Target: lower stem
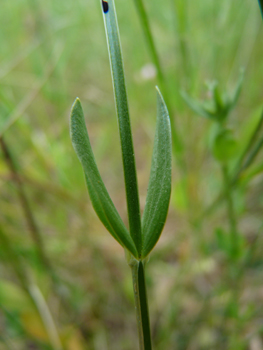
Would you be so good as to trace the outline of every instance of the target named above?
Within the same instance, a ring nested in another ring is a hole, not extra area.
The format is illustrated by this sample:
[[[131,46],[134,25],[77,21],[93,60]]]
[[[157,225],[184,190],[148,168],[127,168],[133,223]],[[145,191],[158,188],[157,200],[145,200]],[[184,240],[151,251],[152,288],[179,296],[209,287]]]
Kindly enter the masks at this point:
[[[139,335],[139,340],[140,350],[152,350],[151,339],[150,324],[148,307],[148,303],[146,287],[145,281],[144,264],[140,259],[139,261],[134,259],[130,264],[132,272],[133,286],[134,293],[136,314],[138,331]]]

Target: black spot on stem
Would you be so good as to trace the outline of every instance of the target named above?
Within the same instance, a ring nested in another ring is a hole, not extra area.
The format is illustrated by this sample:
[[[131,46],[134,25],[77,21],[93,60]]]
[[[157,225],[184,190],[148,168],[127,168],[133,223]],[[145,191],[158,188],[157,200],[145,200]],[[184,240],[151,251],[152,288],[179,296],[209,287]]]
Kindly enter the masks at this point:
[[[107,1],[102,0],[102,2],[103,12],[106,13],[109,11],[109,6]]]

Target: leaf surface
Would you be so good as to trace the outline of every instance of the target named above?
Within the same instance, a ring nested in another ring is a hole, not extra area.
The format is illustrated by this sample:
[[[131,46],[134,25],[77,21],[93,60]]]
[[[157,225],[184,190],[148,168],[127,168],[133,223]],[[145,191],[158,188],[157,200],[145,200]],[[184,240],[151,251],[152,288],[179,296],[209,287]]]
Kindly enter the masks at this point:
[[[171,178],[172,156],[171,129],[169,116],[167,108],[160,92],[157,87],[157,122],[154,145],[150,177],[148,188],[145,208],[142,220],[142,234],[143,238],[142,255],[143,258],[147,256],[157,242],[159,238],[166,220],[169,205],[171,190]]]
[[[138,255],[133,241],[130,235],[114,205],[103,182],[96,164],[90,143],[83,112],[80,101],[77,97],[73,105],[71,113],[70,132],[73,146],[84,170],[88,189],[94,209],[101,221],[112,235],[121,245],[125,247],[136,257]]]

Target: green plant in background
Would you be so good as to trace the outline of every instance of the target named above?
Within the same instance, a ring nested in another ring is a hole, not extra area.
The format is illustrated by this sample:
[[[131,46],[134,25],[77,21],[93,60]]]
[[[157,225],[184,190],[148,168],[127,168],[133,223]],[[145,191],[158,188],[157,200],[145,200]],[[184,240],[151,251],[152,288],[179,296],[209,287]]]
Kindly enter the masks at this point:
[[[224,244],[226,252],[230,258],[235,260],[239,255],[240,250],[238,245],[240,245],[237,224],[232,195],[231,177],[230,170],[230,162],[236,158],[239,150],[238,147],[238,143],[233,132],[229,127],[229,117],[230,113],[236,106],[241,90],[243,79],[243,72],[241,72],[239,80],[235,88],[233,93],[224,93],[220,90],[217,82],[208,83],[209,95],[212,97],[207,101],[201,102],[193,100],[186,92],[182,92],[182,96],[190,108],[199,115],[212,121],[213,122],[213,126],[210,139],[210,149],[215,159],[220,165],[223,177],[224,195],[227,206],[227,212],[229,224],[229,234],[230,238],[228,243]],[[225,242],[229,240],[226,237]]]
[[[144,266],[149,254],[158,240],[162,231],[168,211],[171,189],[171,131],[168,111],[159,89],[157,87],[157,123],[152,160],[151,170],[144,213],[141,220],[137,181],[136,168],[125,83],[121,50],[115,9],[114,0],[102,1],[102,7],[108,46],[118,121],[122,154],[129,226],[129,231],[125,226],[110,197],[102,180],[94,158],[85,124],[84,116],[80,101],[78,97],[72,107],[70,128],[73,146],[83,167],[88,189],[93,206],[100,220],[111,234],[124,248],[127,254],[127,259],[132,270],[134,292],[137,316],[140,348],[150,350],[151,346],[150,326],[144,272]]]

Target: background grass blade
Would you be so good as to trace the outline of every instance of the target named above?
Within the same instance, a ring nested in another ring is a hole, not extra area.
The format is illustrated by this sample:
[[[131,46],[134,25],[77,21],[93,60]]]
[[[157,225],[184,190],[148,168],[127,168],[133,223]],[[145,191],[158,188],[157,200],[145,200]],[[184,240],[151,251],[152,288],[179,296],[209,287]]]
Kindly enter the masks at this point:
[[[136,170],[134,153],[129,114],[123,66],[122,56],[115,8],[113,0],[109,0],[108,2],[102,0],[102,7],[104,15],[104,20],[109,52],[113,84],[118,121],[121,142],[122,156],[124,171],[126,194],[130,233],[133,239],[140,257],[141,245],[141,227],[140,210],[138,192]]]
[[[169,116],[165,103],[160,92],[157,87],[157,123],[152,160],[151,171],[145,207],[142,222],[143,243],[142,256],[144,257],[149,254],[159,238],[165,222],[168,210],[171,190],[171,175],[172,157],[171,134],[171,130]]]
[[[135,5],[138,13],[139,18],[147,45],[150,57],[151,57],[152,61],[156,68],[157,73],[158,83],[161,89],[163,94],[166,101],[167,107],[170,115],[173,115],[172,110],[172,105],[169,93],[165,79],[159,56],[157,52],[156,46],[154,40],[150,26],[149,21],[146,10],[144,5],[143,0],[134,0]],[[183,143],[180,136],[177,132],[176,121],[174,117],[170,119],[171,124],[171,128],[173,143],[173,150],[178,162],[178,165],[183,168],[184,166],[184,161],[182,156],[184,149]]]
[[[129,250],[134,256],[137,256],[136,249],[132,240],[110,197],[107,191],[99,173],[91,147],[86,127],[82,108],[79,99],[76,100],[72,108],[70,128],[72,141],[73,146],[82,165],[83,166],[92,203],[95,210],[102,222],[116,240]]]

